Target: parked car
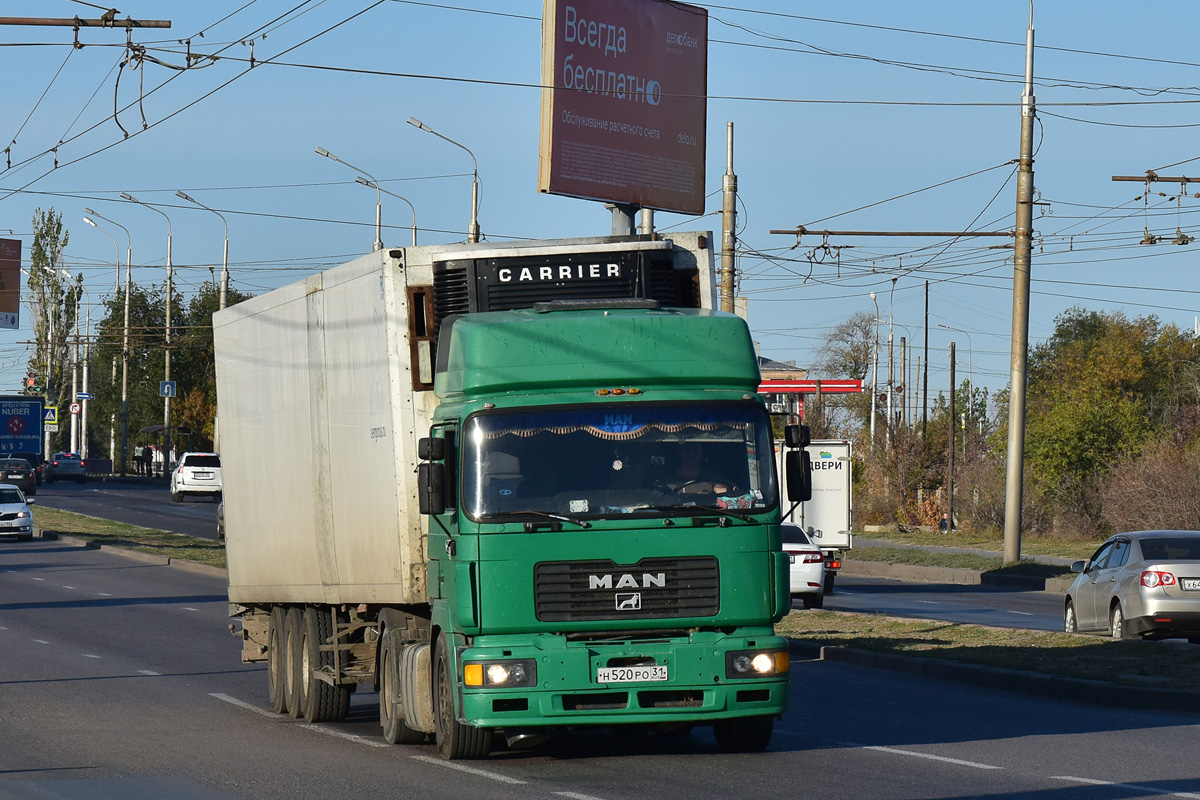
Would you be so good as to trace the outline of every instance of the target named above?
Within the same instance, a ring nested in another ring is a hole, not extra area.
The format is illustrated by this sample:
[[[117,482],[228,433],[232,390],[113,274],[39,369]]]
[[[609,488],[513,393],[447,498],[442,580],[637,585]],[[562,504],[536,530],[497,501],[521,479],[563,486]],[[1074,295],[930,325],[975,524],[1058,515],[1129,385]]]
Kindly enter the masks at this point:
[[[170,491],[172,502],[180,502],[188,495],[211,496],[215,502],[220,500],[222,489],[220,454],[199,452],[187,452],[183,453],[171,475]]]
[[[1114,638],[1187,638],[1189,642],[1200,644],[1200,531],[1156,530],[1116,534],[1105,541],[1088,561],[1076,561],[1070,569],[1079,574],[1068,591],[1064,608],[1064,627],[1067,632],[1104,631]]]
[[[56,452],[47,462],[44,468],[44,479],[46,483],[51,483],[57,480],[73,479],[78,483],[83,483],[86,478],[86,463],[77,453]]]
[[[785,523],[781,526],[784,550],[788,555],[790,563],[790,591],[793,598],[800,597],[805,609],[822,608],[825,583],[825,556],[800,526]]]
[[[43,481],[43,466],[44,460],[40,453],[28,452],[15,452],[6,454],[2,458],[16,458],[23,459],[28,462],[35,472],[36,485],[41,485]]]
[[[36,495],[37,476],[28,461],[20,458],[1,458],[0,463],[0,482],[17,485],[26,496]]]
[[[17,485],[0,483],[0,537],[15,537],[19,539],[30,540],[33,536],[33,518],[30,506],[36,502],[32,499],[27,499]]]

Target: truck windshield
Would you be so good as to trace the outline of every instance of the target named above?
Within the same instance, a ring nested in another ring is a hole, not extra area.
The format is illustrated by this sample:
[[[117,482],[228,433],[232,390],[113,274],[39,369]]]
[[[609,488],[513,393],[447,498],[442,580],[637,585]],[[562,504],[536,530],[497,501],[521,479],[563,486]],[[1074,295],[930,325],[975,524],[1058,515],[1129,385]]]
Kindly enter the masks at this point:
[[[711,509],[754,514],[777,503],[770,421],[762,407],[752,404],[625,404],[476,414],[467,421],[463,437],[462,493],[464,509],[472,519],[519,516],[524,512],[559,515],[574,519],[635,515],[657,516]]]

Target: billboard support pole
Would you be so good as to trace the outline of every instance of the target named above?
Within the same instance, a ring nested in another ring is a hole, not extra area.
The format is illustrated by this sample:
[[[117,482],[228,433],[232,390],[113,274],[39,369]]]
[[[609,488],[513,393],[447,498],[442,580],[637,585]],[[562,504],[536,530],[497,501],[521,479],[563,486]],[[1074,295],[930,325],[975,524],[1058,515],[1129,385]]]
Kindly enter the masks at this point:
[[[611,236],[629,236],[635,233],[635,219],[639,206],[628,204],[606,203],[605,208],[610,209],[612,214],[612,223]]]

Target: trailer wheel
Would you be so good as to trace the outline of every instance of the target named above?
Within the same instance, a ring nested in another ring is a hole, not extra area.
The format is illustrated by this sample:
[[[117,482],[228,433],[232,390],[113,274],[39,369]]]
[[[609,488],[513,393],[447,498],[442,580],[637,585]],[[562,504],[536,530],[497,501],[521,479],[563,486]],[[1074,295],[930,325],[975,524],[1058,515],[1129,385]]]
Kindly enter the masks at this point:
[[[834,581],[835,583],[836,572],[827,572],[824,581],[824,594],[832,594],[834,591]]]
[[[314,674],[326,667],[332,668],[334,662],[333,653],[321,650],[321,645],[332,639],[334,624],[331,610],[309,607],[304,610],[301,637],[301,671],[302,689],[305,695],[304,718],[309,722],[334,721],[344,719],[348,712],[350,695],[349,688],[341,684],[335,686],[316,678]]]
[[[445,637],[438,638],[434,670],[434,691],[436,730],[436,743],[439,754],[446,760],[471,759],[483,758],[490,752],[491,731],[462,724],[456,718],[453,701],[456,685],[456,677]]]
[[[288,697],[286,690],[288,663],[286,645],[286,610],[280,606],[276,606],[271,609],[268,626],[268,690],[271,707],[277,713],[287,713]]]
[[[301,643],[303,623],[303,614],[299,608],[292,608],[287,611],[285,631],[285,646],[287,653],[286,692],[288,699],[288,712],[296,719],[304,716],[306,695],[302,683],[303,655],[301,651]]]
[[[406,723],[401,696],[402,678],[400,674],[400,656],[402,645],[399,636],[392,631],[386,631],[380,646],[379,667],[379,710],[384,739],[392,744],[419,744],[425,740],[426,733],[410,728]]]
[[[722,749],[729,752],[755,752],[765,750],[772,738],[774,718],[770,716],[756,716],[717,721],[713,726],[716,740]]]

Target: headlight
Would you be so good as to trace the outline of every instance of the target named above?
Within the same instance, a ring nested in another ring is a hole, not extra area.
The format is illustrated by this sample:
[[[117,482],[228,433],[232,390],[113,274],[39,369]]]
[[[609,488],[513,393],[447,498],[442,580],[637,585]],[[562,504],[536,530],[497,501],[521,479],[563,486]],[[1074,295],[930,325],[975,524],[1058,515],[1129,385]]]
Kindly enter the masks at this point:
[[[788,650],[750,650],[746,651],[733,651],[726,655],[726,676],[730,679],[765,677],[772,677],[786,674],[791,670]]]
[[[536,686],[537,681],[535,660],[530,659],[509,659],[505,660],[466,663],[463,668],[464,684],[468,686],[504,688]]]

